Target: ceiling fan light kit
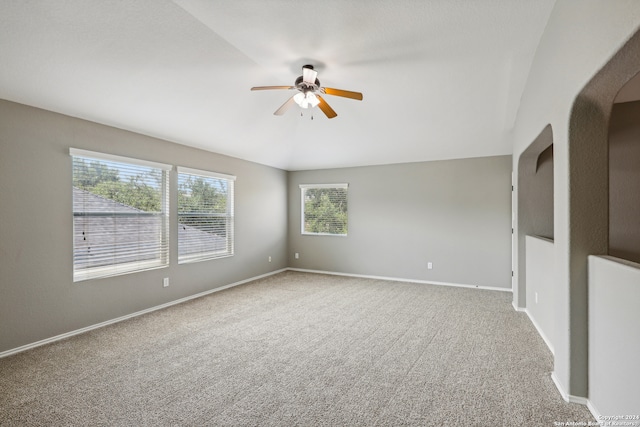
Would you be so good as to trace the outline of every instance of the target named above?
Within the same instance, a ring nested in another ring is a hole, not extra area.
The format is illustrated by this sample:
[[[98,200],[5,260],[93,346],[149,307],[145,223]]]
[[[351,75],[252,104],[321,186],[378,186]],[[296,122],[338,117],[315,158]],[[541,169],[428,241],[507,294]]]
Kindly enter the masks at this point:
[[[310,105],[312,108],[317,106],[320,102],[317,97],[313,92],[308,92],[304,93],[300,92],[293,96],[294,101],[302,108],[308,108]]]
[[[304,109],[311,108],[318,106],[325,115],[330,119],[336,117],[337,114],[322,97],[321,94],[343,97],[358,100],[364,99],[362,93],[331,88],[322,87],[317,77],[317,73],[312,65],[304,65],[302,68],[302,75],[297,78],[293,86],[266,86],[252,87],[251,90],[297,90],[298,92],[290,98],[274,112],[274,115],[282,115],[295,103]]]

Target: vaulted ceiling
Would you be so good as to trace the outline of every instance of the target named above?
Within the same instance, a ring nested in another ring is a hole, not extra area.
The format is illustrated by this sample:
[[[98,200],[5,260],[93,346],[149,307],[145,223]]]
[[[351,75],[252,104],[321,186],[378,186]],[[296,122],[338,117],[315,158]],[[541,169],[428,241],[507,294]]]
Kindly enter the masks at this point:
[[[215,0],[146,0],[124,1],[84,0],[0,1],[0,98],[284,169],[295,170],[394,163],[511,154],[510,136],[534,53],[556,0]],[[279,118],[272,113],[294,93],[289,91],[249,91],[253,85],[292,85],[305,63],[315,65],[321,85],[364,93],[363,101],[328,96],[324,97],[339,115],[330,121],[317,109],[304,111],[296,106]]]

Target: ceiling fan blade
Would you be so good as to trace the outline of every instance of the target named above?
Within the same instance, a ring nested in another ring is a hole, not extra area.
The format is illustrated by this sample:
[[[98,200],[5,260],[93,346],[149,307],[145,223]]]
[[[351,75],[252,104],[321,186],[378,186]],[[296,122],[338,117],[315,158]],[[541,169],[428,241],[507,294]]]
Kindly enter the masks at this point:
[[[291,97],[281,106],[274,112],[274,115],[282,115],[295,103],[293,97]]]
[[[303,82],[310,84],[315,84],[318,72],[316,71],[311,68],[309,68],[303,67],[302,71],[303,73]]]
[[[258,87],[252,87],[251,89],[252,91],[259,90],[284,90],[295,89],[295,87],[293,86],[260,86]]]
[[[323,89],[325,94],[349,98],[357,100],[361,100],[364,98],[363,97],[362,93],[331,88],[324,87]]]
[[[318,105],[318,106],[329,119],[333,118],[337,116],[337,114],[326,102],[321,96],[317,95],[316,96],[319,101],[320,101]]]

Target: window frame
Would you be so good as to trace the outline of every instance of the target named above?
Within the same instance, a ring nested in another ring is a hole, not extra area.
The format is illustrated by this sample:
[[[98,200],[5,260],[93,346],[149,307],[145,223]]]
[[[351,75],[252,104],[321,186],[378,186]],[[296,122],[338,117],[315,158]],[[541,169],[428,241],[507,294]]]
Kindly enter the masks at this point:
[[[86,161],[109,162],[121,163],[133,167],[153,168],[161,172],[160,193],[160,212],[154,213],[145,213],[136,214],[136,217],[150,217],[155,216],[160,217],[159,228],[160,232],[157,244],[158,257],[150,260],[139,260],[128,262],[122,262],[82,268],[82,263],[77,259],[76,230],[76,218],[82,217],[87,218],[130,216],[134,214],[121,214],[114,211],[98,212],[76,211],[74,205],[75,197],[72,193],[72,204],[71,208],[73,220],[72,228],[73,268],[73,282],[77,282],[95,279],[117,276],[155,269],[168,267],[170,254],[169,241],[169,222],[170,208],[169,201],[170,173],[173,167],[166,164],[128,157],[74,148],[68,148],[72,161],[72,180],[75,175],[75,158],[80,158]],[[119,249],[121,255],[124,245],[120,244]],[[72,182],[72,192],[75,187]],[[102,197],[92,193],[93,196]],[[117,169],[121,172],[125,169]],[[86,192],[87,190],[79,189]]]
[[[300,184],[299,187],[301,191],[300,195],[301,201],[301,235],[318,236],[326,236],[347,237],[348,235],[349,222],[348,207],[348,191],[349,183],[333,183],[331,184]],[[343,189],[347,190],[346,193],[345,201],[347,201],[347,233],[342,234],[336,233],[320,233],[310,232],[305,230],[305,192],[309,189],[324,189],[322,188]]]
[[[180,202],[179,198],[180,190],[180,175],[188,175],[203,178],[212,178],[226,181],[227,188],[226,203],[226,214],[211,214],[211,217],[218,217],[223,216],[227,219],[226,226],[226,244],[227,248],[224,252],[211,250],[187,255],[180,255],[181,241],[179,234],[177,243],[178,257],[178,264],[185,264],[210,260],[231,257],[235,255],[235,184],[236,176],[210,171],[179,166],[176,167],[177,175],[176,201],[177,213],[175,222],[180,228]]]

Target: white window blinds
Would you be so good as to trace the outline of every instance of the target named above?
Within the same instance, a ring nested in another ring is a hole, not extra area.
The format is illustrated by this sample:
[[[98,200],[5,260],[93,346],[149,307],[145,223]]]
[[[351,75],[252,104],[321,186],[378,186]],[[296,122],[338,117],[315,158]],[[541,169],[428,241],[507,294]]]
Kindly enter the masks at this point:
[[[348,184],[306,184],[300,185],[301,191],[301,209],[302,213],[301,224],[301,230],[302,234],[326,235],[333,235],[346,236],[348,231],[348,221],[347,198]]]
[[[73,166],[73,234],[74,248],[73,253],[74,281],[111,276],[166,266],[169,260],[168,241],[168,211],[169,172],[171,166],[157,163],[76,149],[70,150]]]
[[[234,255],[234,186],[235,176],[186,168],[178,167],[178,263],[186,263]]]

